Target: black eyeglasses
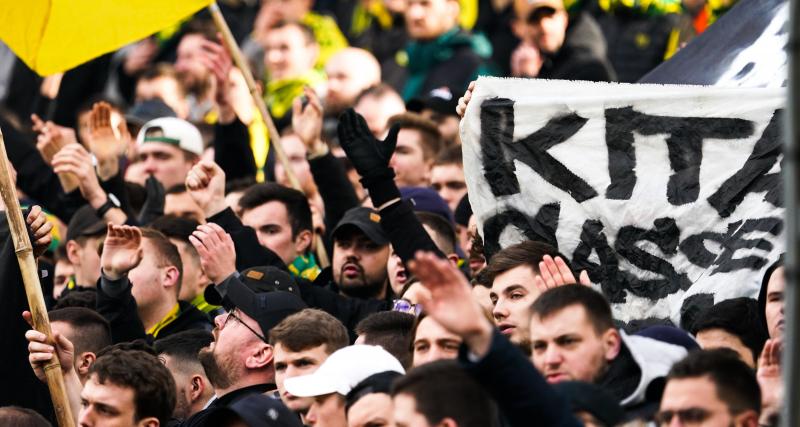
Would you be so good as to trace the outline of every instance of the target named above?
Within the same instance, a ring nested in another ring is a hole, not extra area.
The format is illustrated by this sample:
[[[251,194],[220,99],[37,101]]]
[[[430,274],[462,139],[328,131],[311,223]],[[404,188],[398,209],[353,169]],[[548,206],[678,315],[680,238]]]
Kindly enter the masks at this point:
[[[445,187],[451,190],[457,191],[466,188],[466,183],[463,181],[448,181],[444,182],[440,182],[432,183],[431,186],[436,192],[441,191]]]
[[[711,412],[705,409],[693,407],[695,408],[690,408],[678,410],[666,410],[656,413],[655,418],[656,423],[660,426],[665,426],[670,424],[676,415],[682,423],[686,425],[699,425],[711,416]]]
[[[245,323],[244,321],[234,314],[235,308],[227,311],[227,315],[221,329],[225,327],[230,319],[231,317],[250,331],[257,337],[264,342],[268,343],[267,339]]]

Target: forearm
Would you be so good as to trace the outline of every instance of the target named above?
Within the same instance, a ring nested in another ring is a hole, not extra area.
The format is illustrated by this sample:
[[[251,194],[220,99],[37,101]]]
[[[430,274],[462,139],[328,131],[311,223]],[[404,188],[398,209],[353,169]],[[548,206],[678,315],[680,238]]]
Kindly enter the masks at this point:
[[[97,289],[97,312],[103,316],[111,325],[112,339],[114,343],[123,342],[146,338],[144,327],[138,315],[136,302],[131,293],[131,284],[126,275],[116,278],[110,278],[102,272]]]
[[[329,152],[309,160],[310,169],[325,206],[325,220],[327,229],[332,230],[342,217],[346,211],[359,205],[359,201],[355,191],[347,177],[346,171],[340,161]]]
[[[215,161],[223,170],[228,180],[251,177],[256,176],[256,165],[253,153],[250,147],[250,139],[247,127],[237,119],[228,124],[217,124],[215,127],[215,132],[213,144],[215,151]]]
[[[446,254],[442,253],[428,234],[416,216],[410,204],[399,199],[398,201],[387,206],[380,210],[381,221],[381,225],[384,230],[389,236],[394,250],[405,264],[412,259],[417,251],[425,251],[432,252],[441,258],[445,258]]]

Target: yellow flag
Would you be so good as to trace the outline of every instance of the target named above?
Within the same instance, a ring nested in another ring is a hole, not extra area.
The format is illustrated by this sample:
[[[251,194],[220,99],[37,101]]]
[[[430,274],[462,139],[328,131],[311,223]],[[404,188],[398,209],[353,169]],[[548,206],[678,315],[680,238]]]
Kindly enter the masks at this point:
[[[87,61],[157,32],[209,5],[213,0],[4,0],[0,0],[0,39],[33,70],[44,76],[68,70]]]

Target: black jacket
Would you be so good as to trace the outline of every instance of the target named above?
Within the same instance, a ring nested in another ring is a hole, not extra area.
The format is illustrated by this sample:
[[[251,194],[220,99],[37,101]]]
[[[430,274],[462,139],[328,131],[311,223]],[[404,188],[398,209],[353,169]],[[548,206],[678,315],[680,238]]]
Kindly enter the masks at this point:
[[[607,57],[607,48],[605,39],[596,21],[586,13],[582,12],[570,17],[563,45],[555,54],[546,57],[537,78],[550,79],[599,81],[616,81],[616,75]]]
[[[392,308],[386,301],[353,299],[342,296],[335,292],[301,278],[295,278],[300,290],[301,297],[309,307],[320,309],[327,312],[342,322],[350,331],[354,330],[358,322],[370,314]],[[238,271],[257,266],[273,266],[288,271],[286,266],[275,253],[259,244],[255,232],[252,228],[243,225],[230,208],[206,219],[207,221],[216,223],[232,236],[236,252],[236,267]],[[235,277],[230,277],[225,280],[240,280]]]
[[[118,281],[111,281],[103,276],[98,280],[97,291],[97,311],[110,323],[113,343],[126,342],[138,339],[144,339],[151,342],[156,339],[163,338],[172,334],[186,330],[199,329],[210,331],[212,327],[211,322],[207,316],[188,303],[179,300],[179,316],[164,327],[154,336],[147,334],[138,315],[136,302],[131,293],[131,283],[126,276]],[[122,291],[114,295],[109,294],[106,288],[110,283],[122,287]]]
[[[459,351],[458,360],[464,368],[490,395],[497,403],[503,417],[509,426],[518,427],[527,427],[531,425],[577,427],[583,425],[573,417],[567,401],[557,394],[530,362],[510,341],[495,329],[489,352],[479,360],[473,360],[466,346],[462,345]]]

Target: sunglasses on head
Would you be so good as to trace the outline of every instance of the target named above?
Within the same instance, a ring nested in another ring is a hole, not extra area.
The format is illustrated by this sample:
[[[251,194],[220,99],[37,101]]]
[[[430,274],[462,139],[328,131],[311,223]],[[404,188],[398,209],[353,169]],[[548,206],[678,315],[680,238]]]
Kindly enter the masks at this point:
[[[528,16],[526,20],[528,24],[536,24],[544,18],[553,16],[556,12],[556,9],[548,6],[542,6],[531,12]]]

